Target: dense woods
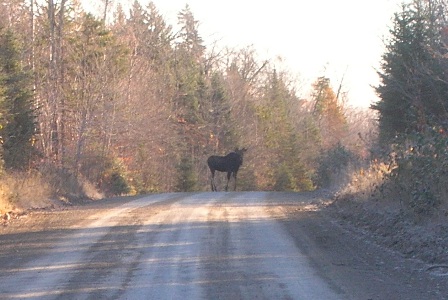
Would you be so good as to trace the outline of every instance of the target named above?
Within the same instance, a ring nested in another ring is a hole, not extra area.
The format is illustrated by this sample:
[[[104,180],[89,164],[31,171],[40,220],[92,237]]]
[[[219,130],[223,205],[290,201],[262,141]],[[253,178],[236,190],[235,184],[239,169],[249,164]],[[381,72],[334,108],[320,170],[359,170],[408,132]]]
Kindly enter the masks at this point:
[[[380,189],[382,197],[395,199],[417,215],[429,215],[445,211],[447,203],[447,177],[446,169],[448,158],[448,121],[448,55],[448,41],[447,2],[438,0],[424,1],[415,1],[403,5],[400,12],[395,13],[380,72],[381,84],[376,88],[381,100],[371,107],[379,113],[379,142],[383,149],[387,150],[390,173]]]
[[[390,35],[384,41],[386,47],[378,73],[382,82],[375,88],[380,98],[369,112],[346,107],[347,97],[342,83],[335,87],[324,75],[316,79],[311,87],[304,88],[276,59],[260,60],[254,47],[223,48],[202,39],[199,24],[188,5],[179,10],[177,24],[168,24],[153,3],[133,2],[127,9],[112,1],[102,1],[97,15],[88,14],[77,0],[58,1],[4,0],[0,6],[0,98],[1,186],[6,202],[25,197],[9,190],[30,185],[45,187],[42,196],[68,198],[85,197],[92,194],[115,195],[171,191],[197,191],[209,189],[209,172],[205,160],[212,154],[223,155],[239,146],[249,148],[239,175],[239,190],[277,190],[306,191],[321,187],[334,187],[355,180],[359,183],[372,180],[371,172],[381,175],[381,182],[370,183],[368,188],[357,188],[365,195],[399,200],[417,214],[430,212],[446,203],[447,128],[448,94],[447,55],[448,33],[446,2],[441,0],[415,0],[403,5],[391,20]]]
[[[378,71],[381,81],[376,90],[381,100],[371,106],[378,114],[378,141],[370,147],[372,158],[368,167],[362,167],[352,172],[348,184],[342,188],[330,207],[335,208],[340,217],[374,236],[374,241],[399,252],[405,257],[422,259],[425,263],[446,265],[448,246],[447,226],[448,222],[448,137],[447,133],[448,83],[447,77],[448,43],[447,2],[442,0],[412,0],[405,4],[394,14],[390,27],[390,35],[384,40],[386,48]],[[351,155],[346,155],[341,151],[336,151],[331,155],[340,157],[340,161],[353,161]]]
[[[222,155],[238,147],[249,147],[240,176],[239,187],[244,190],[312,190],[319,184],[316,172],[321,152],[338,146],[360,155],[366,152],[366,144],[357,136],[372,131],[370,119],[361,112],[347,110],[343,105],[346,98],[344,92],[334,91],[328,78],[316,78],[311,95],[297,89],[299,83],[275,61],[260,61],[253,47],[219,49],[215,44],[206,45],[201,37],[199,24],[187,4],[178,14],[178,31],[165,21],[153,3],[145,4],[135,1],[129,10],[105,0],[98,16],[87,13],[78,1],[64,0],[59,1],[5,0],[0,7],[0,61],[1,137],[4,174],[35,171],[58,178],[70,177],[82,182],[89,182],[98,190],[110,195],[162,191],[184,191],[205,190],[209,188],[209,175],[205,159],[212,154]]]

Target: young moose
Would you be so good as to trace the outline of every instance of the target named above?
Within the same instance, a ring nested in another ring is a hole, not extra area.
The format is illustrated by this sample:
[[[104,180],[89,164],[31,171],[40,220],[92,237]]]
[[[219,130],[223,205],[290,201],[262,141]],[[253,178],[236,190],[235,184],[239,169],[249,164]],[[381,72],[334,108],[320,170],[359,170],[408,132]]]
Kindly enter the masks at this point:
[[[236,190],[236,183],[237,173],[239,169],[243,162],[243,154],[248,150],[245,148],[240,149],[236,148],[235,151],[230,153],[225,156],[210,156],[207,161],[209,167],[211,172],[211,185],[212,191],[217,191],[216,185],[214,179],[215,171],[223,172],[227,172],[227,183],[225,189],[227,191],[231,175],[233,174],[234,182],[234,190]]]

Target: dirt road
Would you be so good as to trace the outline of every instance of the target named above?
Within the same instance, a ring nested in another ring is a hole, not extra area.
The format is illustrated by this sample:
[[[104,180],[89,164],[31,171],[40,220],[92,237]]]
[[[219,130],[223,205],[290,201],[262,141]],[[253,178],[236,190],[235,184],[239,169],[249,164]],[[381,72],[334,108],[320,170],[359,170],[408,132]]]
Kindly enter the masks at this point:
[[[36,212],[1,229],[0,234],[0,299],[315,299],[448,299],[447,277],[433,276],[421,262],[406,260],[395,254],[370,243],[368,238],[352,232],[316,209],[321,200],[316,194],[250,192],[246,193],[179,193],[154,195],[137,199],[107,200],[79,206],[51,211]]]

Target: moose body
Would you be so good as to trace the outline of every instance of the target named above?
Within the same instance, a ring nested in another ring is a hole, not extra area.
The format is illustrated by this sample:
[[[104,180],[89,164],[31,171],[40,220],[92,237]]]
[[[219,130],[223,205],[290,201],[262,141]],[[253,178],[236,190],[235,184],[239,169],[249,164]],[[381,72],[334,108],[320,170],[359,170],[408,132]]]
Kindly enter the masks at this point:
[[[233,174],[234,181],[234,190],[236,190],[236,183],[237,173],[239,169],[243,162],[243,154],[248,150],[244,148],[240,149],[236,148],[235,151],[230,153],[225,156],[210,156],[207,161],[209,167],[211,172],[211,185],[212,191],[217,191],[216,185],[214,181],[215,171],[223,172],[227,172],[227,181],[225,189],[227,192],[230,179]]]

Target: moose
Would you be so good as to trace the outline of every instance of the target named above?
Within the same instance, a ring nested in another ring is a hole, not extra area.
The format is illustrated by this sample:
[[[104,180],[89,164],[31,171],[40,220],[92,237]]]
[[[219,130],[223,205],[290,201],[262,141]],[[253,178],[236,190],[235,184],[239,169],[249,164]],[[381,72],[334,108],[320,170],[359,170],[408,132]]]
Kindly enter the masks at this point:
[[[227,172],[227,181],[225,189],[227,192],[230,178],[233,174],[234,182],[234,192],[236,189],[236,183],[237,173],[239,169],[243,162],[243,156],[247,149],[245,148],[240,149],[236,148],[233,152],[231,152],[225,156],[217,156],[213,155],[208,158],[207,163],[210,169],[211,173],[211,187],[212,191],[217,191],[216,185],[214,181],[215,171],[223,172]]]

